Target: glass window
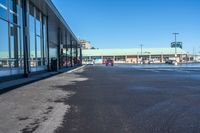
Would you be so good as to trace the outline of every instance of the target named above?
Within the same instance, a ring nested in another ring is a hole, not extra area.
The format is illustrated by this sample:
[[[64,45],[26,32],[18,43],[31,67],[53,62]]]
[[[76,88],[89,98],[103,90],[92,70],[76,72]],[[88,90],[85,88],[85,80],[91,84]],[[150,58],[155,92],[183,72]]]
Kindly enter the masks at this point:
[[[42,57],[41,50],[41,39],[38,35],[37,38],[37,57],[40,58]]]
[[[43,34],[44,48],[44,58],[47,58],[47,31],[46,22],[46,18],[44,15],[43,20]]]
[[[47,17],[43,16],[43,56],[44,60],[43,61],[43,65],[47,65],[48,64],[47,59],[48,54],[47,56],[48,53],[47,42],[47,29],[46,22],[46,18]]]
[[[37,56],[38,66],[41,66],[42,64],[42,56],[41,43],[41,39],[38,35],[37,38]]]
[[[36,14],[36,34],[40,36],[41,34],[41,14],[37,9]]]
[[[0,17],[1,17],[7,20],[8,18],[8,4],[7,0],[0,0]]]
[[[23,51],[23,43],[24,45],[23,41],[23,37],[24,35],[23,30],[22,26],[23,28],[22,22],[20,26],[21,26],[19,33],[21,41],[20,39],[21,46],[20,44],[21,49],[20,47],[21,51],[20,55],[23,59],[24,52]],[[21,17],[21,23],[23,20],[21,15]],[[21,9],[21,13],[22,15],[22,11]]]
[[[30,50],[30,63],[31,71],[39,71],[44,69],[46,68],[43,68],[44,65],[47,65],[47,55],[46,48],[47,50],[46,43],[46,17],[43,17],[42,13],[35,7],[30,3],[29,10],[29,17],[30,41],[29,52]],[[36,67],[33,69],[31,68]],[[41,65],[42,67],[40,67]]]
[[[10,66],[13,67],[18,67],[20,66],[19,62],[20,64],[19,60],[20,61],[19,59],[21,58],[21,50],[20,35],[20,28],[18,26],[10,24],[10,60],[12,65]]]
[[[29,4],[29,11],[30,15],[34,16],[34,6],[31,4]]]
[[[20,24],[18,20],[19,16],[20,7],[19,6],[18,0],[10,0],[10,22],[17,24]]]
[[[0,27],[1,25],[0,30],[0,68],[5,67],[9,67],[8,58],[9,60],[9,54],[8,39],[8,24],[7,22],[0,19]]]
[[[36,33],[39,37],[41,33],[40,32],[40,27],[41,29],[40,23],[41,25],[40,21],[36,20]]]
[[[29,18],[29,28],[30,32],[35,32],[35,24],[34,13],[34,9],[31,5],[30,7],[30,11]]]
[[[31,32],[30,35],[30,58],[32,58],[32,59],[36,58],[35,51],[35,34]]]
[[[50,56],[49,54],[50,58],[56,57],[54,58],[57,58],[57,48],[49,48]]]
[[[29,9],[29,22],[30,38],[29,53],[30,62],[30,66],[32,67],[36,67],[36,53],[35,49],[36,51],[35,40],[35,25],[34,10],[34,6],[33,8],[32,4],[30,4]]]

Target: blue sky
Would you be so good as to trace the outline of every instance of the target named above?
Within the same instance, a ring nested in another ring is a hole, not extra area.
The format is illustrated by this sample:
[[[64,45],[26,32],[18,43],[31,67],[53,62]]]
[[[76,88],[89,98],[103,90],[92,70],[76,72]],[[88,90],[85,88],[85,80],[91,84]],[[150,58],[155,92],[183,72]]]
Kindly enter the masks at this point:
[[[194,47],[196,52],[200,52],[200,0],[52,0],[67,22],[77,37],[91,41],[94,47],[99,48],[138,48],[141,43],[147,48],[156,47],[169,47],[171,42],[174,41],[174,36],[171,34],[174,32],[179,32],[178,41],[182,41],[184,44],[184,50],[192,52]]]

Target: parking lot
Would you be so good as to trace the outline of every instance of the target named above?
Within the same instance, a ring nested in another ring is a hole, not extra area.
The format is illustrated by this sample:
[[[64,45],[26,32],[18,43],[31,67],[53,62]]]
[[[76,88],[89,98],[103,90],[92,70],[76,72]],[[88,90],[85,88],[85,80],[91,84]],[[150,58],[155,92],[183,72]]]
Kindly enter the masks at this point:
[[[104,65],[96,65],[92,66],[87,66],[83,69],[72,73],[66,73],[33,83],[4,94],[0,96],[0,132],[6,133],[21,132],[34,132],[38,133],[42,132],[69,133],[196,133],[200,132],[200,69],[196,66],[187,66],[178,67],[162,65],[155,66],[125,65],[106,66]]]
[[[200,132],[200,124],[199,120],[200,116],[200,72],[198,67],[190,66],[186,66],[179,67],[160,65],[162,66],[144,66],[122,65],[116,65],[113,67],[99,66],[90,66],[85,69],[85,72],[80,74],[83,77],[88,77],[88,81],[79,82],[71,86],[63,86],[64,89],[69,90],[76,90],[76,94],[65,103],[71,105],[71,109],[65,117],[64,125],[61,128],[57,129],[57,133],[63,133],[67,132],[72,133],[129,133],[195,133]]]

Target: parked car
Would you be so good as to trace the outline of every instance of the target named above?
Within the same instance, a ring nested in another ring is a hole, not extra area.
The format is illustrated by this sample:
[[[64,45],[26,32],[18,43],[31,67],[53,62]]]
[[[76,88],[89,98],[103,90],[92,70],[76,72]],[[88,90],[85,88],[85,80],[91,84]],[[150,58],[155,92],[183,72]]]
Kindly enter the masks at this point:
[[[178,65],[178,62],[175,60],[167,60],[165,63],[167,64]]]
[[[1,61],[0,64],[0,68],[3,67],[3,63]]]
[[[87,65],[94,65],[94,61],[92,59],[88,59],[90,60],[87,60]]]
[[[107,67],[109,65],[114,66],[114,61],[111,59],[107,59],[105,63]]]

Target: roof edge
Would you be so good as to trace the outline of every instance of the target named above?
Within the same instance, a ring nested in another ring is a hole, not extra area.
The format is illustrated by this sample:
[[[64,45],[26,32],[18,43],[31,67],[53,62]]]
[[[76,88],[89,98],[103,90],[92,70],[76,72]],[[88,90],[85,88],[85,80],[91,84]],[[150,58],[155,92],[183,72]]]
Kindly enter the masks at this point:
[[[68,30],[72,35],[74,39],[76,39],[77,42],[79,42],[79,40],[73,32],[70,27],[67,23],[66,21],[60,13],[54,4],[51,0],[45,0],[45,1],[47,4],[53,11],[58,18],[58,20],[59,18],[62,23],[63,23],[64,27],[65,25]]]

